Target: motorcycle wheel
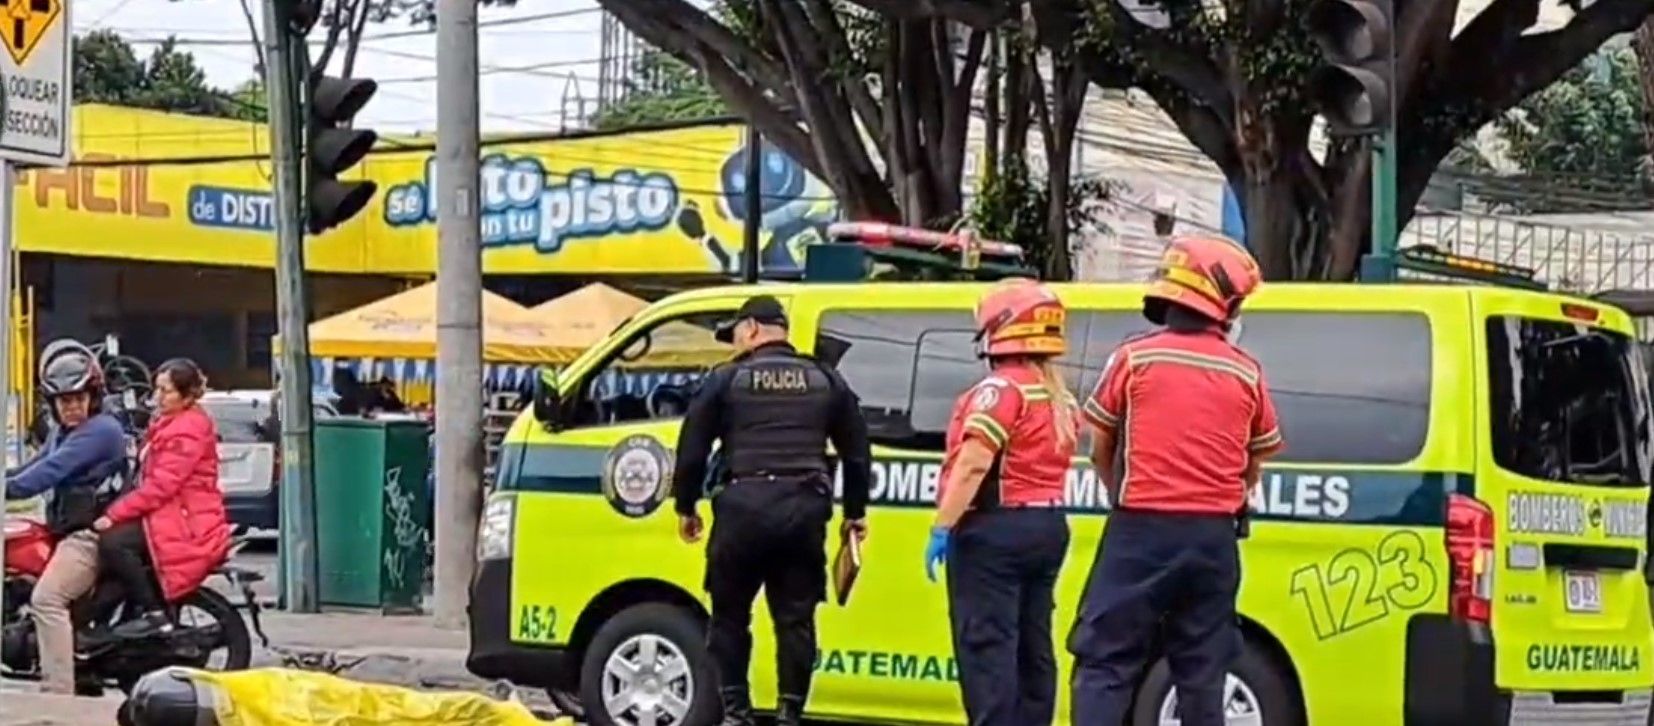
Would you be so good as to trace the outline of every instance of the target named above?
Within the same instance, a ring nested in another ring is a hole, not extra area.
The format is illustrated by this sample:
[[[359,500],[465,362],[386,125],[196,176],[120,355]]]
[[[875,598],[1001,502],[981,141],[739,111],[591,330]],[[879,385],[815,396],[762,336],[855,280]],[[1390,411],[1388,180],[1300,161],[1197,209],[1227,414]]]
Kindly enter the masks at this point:
[[[246,670],[251,664],[252,643],[249,629],[241,613],[225,596],[207,587],[201,587],[178,604],[180,608],[191,607],[204,611],[221,627],[224,647],[228,650],[224,665],[218,670],[227,671]],[[206,665],[204,661],[194,666],[200,668]]]
[[[191,608],[206,612],[211,622],[193,625],[195,627],[212,624],[218,625],[222,633],[222,647],[227,651],[224,663],[213,670],[228,672],[248,669],[251,663],[252,643],[249,629],[241,614],[230,601],[221,594],[207,587],[202,587],[176,605],[180,609]],[[116,686],[123,693],[129,695],[142,674],[116,675]],[[177,665],[200,669],[207,669],[211,653],[217,650],[205,654],[200,660],[178,662]],[[179,627],[193,627],[189,623]]]

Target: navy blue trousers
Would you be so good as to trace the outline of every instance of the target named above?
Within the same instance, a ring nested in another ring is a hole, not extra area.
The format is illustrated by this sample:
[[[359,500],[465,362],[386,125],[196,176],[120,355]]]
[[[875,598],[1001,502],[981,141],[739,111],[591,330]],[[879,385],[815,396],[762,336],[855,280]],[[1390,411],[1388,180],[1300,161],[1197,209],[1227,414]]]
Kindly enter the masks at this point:
[[[950,541],[947,563],[947,587],[953,644],[969,726],[1049,726],[1054,718],[1057,681],[1051,621],[1054,604],[1054,588],[1069,545],[1069,529],[1062,511],[1055,509],[999,509],[966,513]]]
[[[1178,695],[1183,726],[1224,726],[1224,680],[1240,650],[1235,601],[1241,576],[1234,517],[1118,511],[1110,515],[1067,645],[1075,659],[1072,683],[1073,724],[1087,726],[1117,726],[1124,723],[1140,676],[1158,655],[1156,641],[1163,647]]]

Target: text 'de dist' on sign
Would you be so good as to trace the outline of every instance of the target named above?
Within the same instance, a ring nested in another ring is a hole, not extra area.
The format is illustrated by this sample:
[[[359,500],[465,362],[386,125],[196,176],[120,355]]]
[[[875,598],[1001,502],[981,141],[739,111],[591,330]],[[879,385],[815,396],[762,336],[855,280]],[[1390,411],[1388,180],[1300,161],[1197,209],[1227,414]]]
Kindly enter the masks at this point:
[[[70,161],[71,79],[70,0],[4,0],[4,16],[0,18],[0,35],[7,52],[0,55],[0,118],[0,159],[26,164],[64,166]]]

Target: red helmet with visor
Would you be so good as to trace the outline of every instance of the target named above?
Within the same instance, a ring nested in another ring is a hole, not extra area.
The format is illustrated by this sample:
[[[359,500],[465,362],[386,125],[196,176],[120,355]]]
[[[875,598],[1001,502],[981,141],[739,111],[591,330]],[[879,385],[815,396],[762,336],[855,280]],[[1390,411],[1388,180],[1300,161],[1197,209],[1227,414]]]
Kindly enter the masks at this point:
[[[983,296],[976,309],[977,336],[982,354],[989,357],[1016,355],[1062,355],[1066,350],[1066,310],[1060,299],[1047,286],[1026,278],[1013,278],[1001,282]]]

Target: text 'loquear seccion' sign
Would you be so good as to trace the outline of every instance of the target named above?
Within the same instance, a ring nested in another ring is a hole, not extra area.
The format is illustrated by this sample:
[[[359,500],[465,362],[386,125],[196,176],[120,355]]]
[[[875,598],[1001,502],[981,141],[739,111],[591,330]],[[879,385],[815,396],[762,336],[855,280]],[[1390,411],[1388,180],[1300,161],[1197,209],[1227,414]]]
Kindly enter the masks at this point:
[[[22,163],[67,166],[71,156],[70,131],[72,84],[72,46],[70,38],[70,0],[0,0],[0,41],[6,52],[0,54],[0,126],[0,158]]]

